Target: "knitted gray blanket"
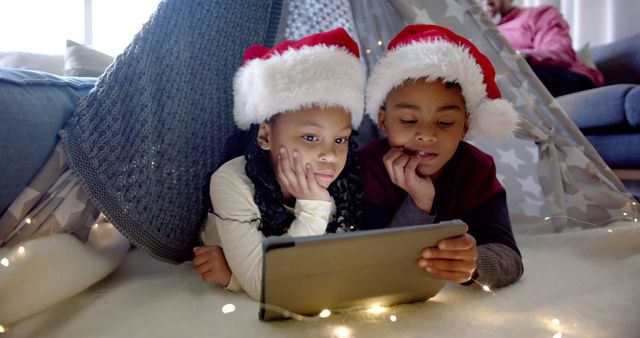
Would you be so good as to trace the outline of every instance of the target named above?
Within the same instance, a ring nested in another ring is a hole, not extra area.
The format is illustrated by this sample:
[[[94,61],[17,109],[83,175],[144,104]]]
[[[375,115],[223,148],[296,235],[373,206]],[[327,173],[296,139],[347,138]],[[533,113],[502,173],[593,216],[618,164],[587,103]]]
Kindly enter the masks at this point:
[[[134,244],[156,258],[176,263],[192,258],[192,248],[199,242],[199,232],[208,206],[203,201],[203,187],[208,186],[209,176],[223,159],[224,142],[235,130],[232,114],[232,78],[241,62],[245,48],[254,44],[272,45],[276,37],[283,0],[168,0],[162,3],[150,20],[98,81],[94,91],[82,101],[64,129],[60,133],[71,168],[78,174],[92,200],[114,225]]]

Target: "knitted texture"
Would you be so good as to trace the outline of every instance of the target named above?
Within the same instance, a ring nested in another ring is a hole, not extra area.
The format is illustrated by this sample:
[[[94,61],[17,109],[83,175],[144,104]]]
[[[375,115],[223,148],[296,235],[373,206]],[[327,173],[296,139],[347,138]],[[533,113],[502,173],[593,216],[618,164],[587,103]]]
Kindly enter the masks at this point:
[[[507,246],[499,243],[488,243],[477,247],[478,258],[477,263],[477,270],[478,274],[477,281],[484,285],[488,284],[492,287],[502,287],[510,284],[520,279],[524,271],[521,259],[517,253]],[[518,262],[521,264],[509,264],[506,262]]]
[[[253,44],[273,45],[281,12],[281,0],[168,0],[161,3],[155,13],[124,51],[97,82],[95,90],[82,101],[64,129],[60,132],[71,168],[76,171],[96,205],[130,242],[157,258],[176,263],[192,258],[192,248],[198,244],[200,231],[208,206],[203,200],[203,187],[208,186],[209,176],[222,162],[225,141],[235,130],[232,114],[232,78],[241,63],[245,48]]]
[[[346,29],[353,38],[357,41],[357,37],[349,0],[288,0],[288,10],[286,16],[281,19],[286,22],[286,26],[284,30],[285,38],[289,40],[297,40],[305,36],[341,27]]]

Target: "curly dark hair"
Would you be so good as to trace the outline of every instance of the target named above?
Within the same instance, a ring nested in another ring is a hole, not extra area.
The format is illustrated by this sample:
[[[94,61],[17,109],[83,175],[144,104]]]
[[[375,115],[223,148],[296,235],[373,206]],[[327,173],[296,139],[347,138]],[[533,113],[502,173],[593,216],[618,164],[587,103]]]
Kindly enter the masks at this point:
[[[294,215],[288,212],[284,207],[283,196],[280,186],[276,179],[269,152],[260,148],[257,143],[257,137],[260,125],[255,124],[251,126],[247,137],[244,155],[246,159],[245,171],[255,186],[254,199],[261,213],[261,221],[258,228],[265,236],[276,236],[283,235],[289,228],[294,219]],[[349,149],[345,167],[338,177],[329,187],[328,191],[334,199],[336,206],[336,212],[335,219],[328,224],[326,231],[332,233],[340,229],[347,231],[353,231],[359,229],[361,221],[363,189],[361,184],[360,167],[357,155],[357,144],[351,136],[348,145]]]

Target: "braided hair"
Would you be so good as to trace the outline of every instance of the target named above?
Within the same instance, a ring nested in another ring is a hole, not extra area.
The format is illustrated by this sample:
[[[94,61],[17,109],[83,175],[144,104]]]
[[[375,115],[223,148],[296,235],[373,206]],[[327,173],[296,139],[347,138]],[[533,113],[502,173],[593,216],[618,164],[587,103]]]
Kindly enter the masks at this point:
[[[244,155],[246,159],[245,172],[255,186],[254,200],[261,212],[261,219],[258,229],[266,236],[276,236],[283,235],[289,228],[295,217],[285,209],[281,188],[276,178],[269,152],[259,147],[257,143],[259,124],[254,124],[250,128],[246,142]],[[360,167],[357,155],[357,144],[353,137],[349,137],[349,149],[345,167],[338,177],[329,187],[328,191],[335,201],[336,207],[335,219],[328,224],[326,232],[335,232],[339,229],[346,231],[353,231],[359,228],[361,221],[362,208],[361,204],[363,193],[360,176]]]

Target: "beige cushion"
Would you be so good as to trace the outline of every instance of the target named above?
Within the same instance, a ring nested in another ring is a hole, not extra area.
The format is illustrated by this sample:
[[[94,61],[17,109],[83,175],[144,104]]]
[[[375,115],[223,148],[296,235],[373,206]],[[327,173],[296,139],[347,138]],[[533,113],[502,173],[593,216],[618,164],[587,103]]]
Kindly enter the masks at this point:
[[[67,48],[64,57],[64,75],[70,76],[91,77],[99,77],[113,61],[113,57],[71,40],[67,40]]]

